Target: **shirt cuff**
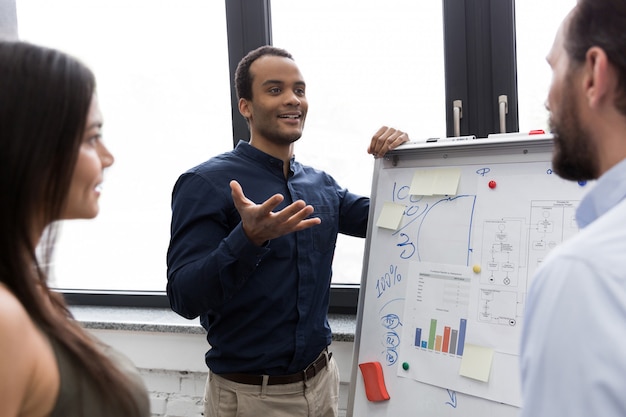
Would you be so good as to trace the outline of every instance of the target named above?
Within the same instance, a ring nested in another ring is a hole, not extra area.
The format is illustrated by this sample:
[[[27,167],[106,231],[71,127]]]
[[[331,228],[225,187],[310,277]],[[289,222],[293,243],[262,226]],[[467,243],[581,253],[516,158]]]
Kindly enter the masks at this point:
[[[257,246],[250,241],[244,232],[242,224],[240,222],[233,230],[228,237],[226,243],[229,249],[234,256],[240,260],[251,265],[257,266],[265,255],[270,252],[269,245],[269,241],[265,242],[262,246]]]

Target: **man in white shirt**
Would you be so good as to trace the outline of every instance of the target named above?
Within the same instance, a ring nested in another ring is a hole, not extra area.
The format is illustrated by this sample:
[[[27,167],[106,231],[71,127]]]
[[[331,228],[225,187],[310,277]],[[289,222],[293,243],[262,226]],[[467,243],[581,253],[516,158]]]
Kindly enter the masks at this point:
[[[522,417],[591,416],[613,417],[626,415],[626,2],[622,0],[580,0],[561,25],[547,60],[554,73],[547,101],[554,140],[553,169],[563,178],[576,181],[599,180],[583,199],[575,215],[581,231],[551,253],[536,273],[528,293],[521,350],[522,396]]]

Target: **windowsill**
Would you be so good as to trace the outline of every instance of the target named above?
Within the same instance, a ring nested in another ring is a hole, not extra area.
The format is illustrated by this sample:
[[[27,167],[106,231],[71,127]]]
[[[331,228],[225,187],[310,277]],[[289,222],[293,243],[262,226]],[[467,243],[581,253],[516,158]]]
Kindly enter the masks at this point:
[[[81,306],[70,306],[70,310],[76,319],[87,329],[135,331],[140,332],[174,333],[185,334],[206,334],[205,330],[200,326],[198,319],[188,320],[178,315],[169,309],[161,308],[119,307]],[[348,314],[328,314],[329,322],[333,333],[332,341],[353,342],[356,328],[356,316]]]

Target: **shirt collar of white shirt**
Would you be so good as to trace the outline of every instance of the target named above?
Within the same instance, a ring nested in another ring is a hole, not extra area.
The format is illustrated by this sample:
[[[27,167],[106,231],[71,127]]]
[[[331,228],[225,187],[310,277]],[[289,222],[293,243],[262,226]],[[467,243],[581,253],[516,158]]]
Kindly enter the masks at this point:
[[[626,197],[626,158],[606,172],[601,176],[593,187],[583,198],[576,212],[576,219],[580,229],[585,227],[604,214]]]

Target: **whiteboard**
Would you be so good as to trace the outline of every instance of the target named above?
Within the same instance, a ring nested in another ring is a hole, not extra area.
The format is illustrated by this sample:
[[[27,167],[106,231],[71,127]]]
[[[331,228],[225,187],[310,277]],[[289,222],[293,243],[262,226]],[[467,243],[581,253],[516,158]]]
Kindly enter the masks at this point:
[[[534,272],[550,250],[576,232],[575,211],[580,199],[594,184],[563,181],[551,170],[552,140],[550,134],[436,143],[412,143],[403,145],[375,162],[369,222],[358,307],[350,392],[347,415],[356,417],[437,416],[517,416],[521,405],[518,360],[525,296]],[[359,363],[380,362],[389,401],[368,401]],[[456,182],[456,192],[420,196],[419,179],[440,176]],[[401,214],[395,228],[385,224],[391,207],[399,208]]]

